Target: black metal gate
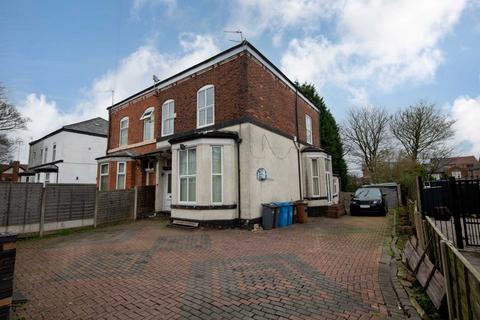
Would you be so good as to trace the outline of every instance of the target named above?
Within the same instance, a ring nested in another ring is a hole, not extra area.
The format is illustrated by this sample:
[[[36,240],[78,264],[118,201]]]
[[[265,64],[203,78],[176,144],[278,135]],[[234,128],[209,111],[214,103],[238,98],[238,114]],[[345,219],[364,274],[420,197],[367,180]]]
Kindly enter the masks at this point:
[[[448,180],[421,182],[419,183],[422,209],[422,215],[426,215],[434,218],[436,224],[445,236],[454,242],[459,249],[465,246],[480,246],[480,180],[455,180],[453,177]]]

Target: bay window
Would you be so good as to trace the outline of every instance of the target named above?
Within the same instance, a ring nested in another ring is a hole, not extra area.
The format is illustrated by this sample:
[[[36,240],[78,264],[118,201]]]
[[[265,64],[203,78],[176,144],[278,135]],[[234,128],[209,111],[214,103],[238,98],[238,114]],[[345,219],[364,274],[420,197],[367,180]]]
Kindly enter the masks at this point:
[[[320,181],[319,176],[318,159],[312,159],[312,195],[315,196],[320,196],[320,184],[319,186]]]
[[[223,148],[220,146],[212,146],[212,155],[211,172],[212,178],[211,176],[212,186],[211,190],[212,194],[212,203],[223,203]]]
[[[125,189],[126,171],[126,162],[118,162],[117,165],[117,186],[116,184],[117,189]]]
[[[197,93],[197,128],[208,126],[214,124],[214,85],[208,85],[201,88]]]
[[[180,198],[180,202],[196,202],[196,149],[192,148],[192,149],[183,150],[179,150],[179,176]]]
[[[99,190],[102,191],[108,190],[108,170],[109,166],[108,163],[105,163],[100,165],[100,177]]]

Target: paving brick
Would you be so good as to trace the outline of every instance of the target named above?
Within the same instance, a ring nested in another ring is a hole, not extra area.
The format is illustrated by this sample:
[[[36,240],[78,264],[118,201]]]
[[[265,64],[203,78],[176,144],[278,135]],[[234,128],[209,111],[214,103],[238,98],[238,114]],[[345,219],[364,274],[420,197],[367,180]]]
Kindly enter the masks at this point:
[[[386,217],[352,217],[346,216],[339,219],[313,218],[306,224],[256,233],[238,230],[181,230],[164,228],[160,221],[142,221],[59,237],[18,242],[14,287],[27,297],[28,301],[24,308],[17,308],[15,317],[29,319],[292,319],[379,319],[393,316],[401,320],[402,314],[391,308],[394,297],[384,288],[388,283],[388,269],[380,262],[383,241],[388,233]]]

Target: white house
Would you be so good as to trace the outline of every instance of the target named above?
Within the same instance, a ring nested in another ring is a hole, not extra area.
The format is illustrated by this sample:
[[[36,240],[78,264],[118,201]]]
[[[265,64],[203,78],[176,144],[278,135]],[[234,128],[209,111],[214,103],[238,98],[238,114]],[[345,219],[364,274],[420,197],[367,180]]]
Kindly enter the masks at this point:
[[[96,183],[97,165],[96,158],[104,154],[107,147],[108,121],[98,117],[92,119],[64,126],[30,143],[28,172],[22,174],[29,175],[31,182],[54,183]]]

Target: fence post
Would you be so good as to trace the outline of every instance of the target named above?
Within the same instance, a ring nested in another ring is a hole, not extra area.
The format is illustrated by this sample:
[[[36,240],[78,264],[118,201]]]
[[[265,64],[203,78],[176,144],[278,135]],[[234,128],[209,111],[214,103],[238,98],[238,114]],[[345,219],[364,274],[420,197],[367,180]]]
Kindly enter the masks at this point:
[[[42,188],[41,208],[40,216],[39,235],[41,237],[43,236],[44,232],[45,213],[46,209],[46,185],[44,184]]]
[[[138,197],[138,186],[135,186],[134,189],[134,205],[133,220],[136,221],[137,217],[137,213]]]
[[[458,195],[456,185],[456,181],[454,177],[450,177],[449,180],[449,186],[451,201],[451,208],[453,215],[454,221],[455,241],[457,248],[462,249],[464,248],[463,243],[462,229],[460,220],[460,216],[458,200]]]
[[[441,259],[443,270],[443,274],[445,282],[445,289],[447,300],[447,304],[449,319],[454,319],[454,303],[452,295],[452,291],[448,260],[447,251],[447,245],[445,241],[441,239],[440,243],[441,251]]]
[[[416,179],[417,203],[417,207],[422,216],[423,219],[424,217],[424,213],[422,208],[423,202],[423,182],[421,177],[419,176],[418,175]]]
[[[97,226],[98,207],[99,197],[99,191],[100,190],[96,189],[95,193],[95,197],[94,214],[94,223],[93,225],[95,229]]]

